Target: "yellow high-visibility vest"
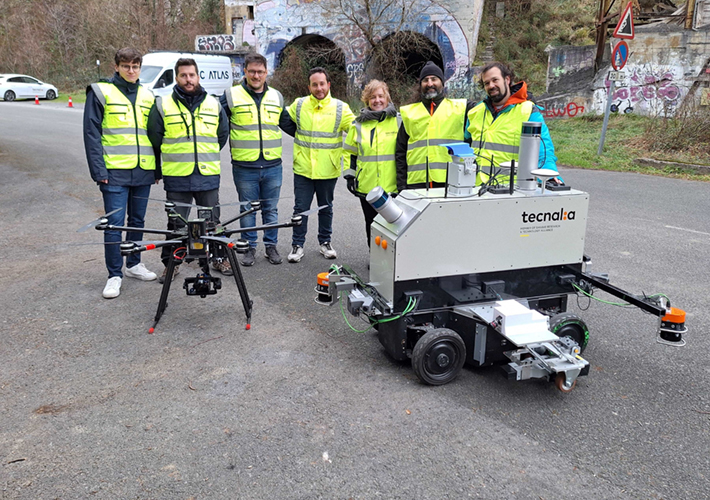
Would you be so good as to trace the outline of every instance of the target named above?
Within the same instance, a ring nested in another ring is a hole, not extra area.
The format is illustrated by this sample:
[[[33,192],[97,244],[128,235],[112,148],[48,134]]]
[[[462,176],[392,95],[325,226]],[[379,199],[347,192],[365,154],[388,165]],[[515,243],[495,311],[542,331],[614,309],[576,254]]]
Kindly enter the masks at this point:
[[[220,175],[220,149],[218,141],[218,132],[220,104],[214,97],[208,94],[193,114],[180,102],[171,96],[163,98],[158,96],[156,104],[163,119],[165,132],[161,146],[162,166],[162,173],[166,176],[187,176],[193,173],[196,165],[200,174],[205,175]]]
[[[534,104],[530,101],[524,101],[501,113],[493,121],[493,115],[486,107],[485,103],[481,102],[469,111],[468,116],[469,124],[468,131],[471,135],[472,147],[477,157],[476,162],[483,169],[478,173],[477,184],[485,183],[490,176],[492,158],[495,167],[504,162],[508,162],[512,160],[518,161],[521,132],[523,122],[528,121],[532,113]],[[510,182],[510,175],[497,175],[496,179],[502,184]]]
[[[341,168],[343,133],[348,131],[355,117],[348,104],[334,98],[328,93],[324,99],[319,101],[311,95],[297,99],[289,106],[288,111],[291,118],[297,125],[297,129],[294,139],[294,148],[293,169],[294,173],[312,179],[330,179],[339,177]]]
[[[225,94],[231,114],[230,119],[230,145],[232,158],[236,161],[257,161],[261,149],[265,159],[270,160],[281,158],[282,154],[282,133],[279,127],[279,121],[284,105],[284,99],[280,92],[269,87],[262,97],[261,102],[258,109],[252,96],[240,85],[230,88]]]
[[[357,190],[361,194],[366,194],[374,188],[380,186],[387,192],[397,192],[395,158],[396,140],[400,122],[399,117],[389,116],[382,121],[372,120],[364,122],[355,121],[349,131],[345,141],[344,147],[346,154],[346,167],[350,165],[348,154],[357,155],[357,169],[355,173]]]
[[[104,109],[101,140],[104,152],[103,157],[107,169],[131,169],[139,167],[144,170],[155,170],[156,166],[153,149],[147,135],[147,124],[149,112],[154,103],[154,97],[151,92],[138,85],[135,106],[113,83],[103,82],[91,84],[92,90]]]
[[[430,182],[445,183],[447,166],[450,161],[446,148],[440,147],[441,144],[463,141],[466,110],[466,100],[444,98],[432,116],[424,104],[420,102],[402,107],[400,111],[403,125],[409,137],[407,148],[407,184],[416,184]]]

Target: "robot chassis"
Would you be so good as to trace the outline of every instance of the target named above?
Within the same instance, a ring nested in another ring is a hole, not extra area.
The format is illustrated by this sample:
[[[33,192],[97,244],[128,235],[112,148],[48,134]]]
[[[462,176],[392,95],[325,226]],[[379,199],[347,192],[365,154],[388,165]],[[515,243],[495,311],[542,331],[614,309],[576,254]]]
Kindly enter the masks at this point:
[[[610,284],[607,275],[590,274],[591,259],[583,254],[589,194],[562,185],[545,190],[545,180],[558,172],[536,169],[539,143],[539,123],[525,122],[515,186],[496,189],[488,185],[474,188],[478,168],[472,149],[463,143],[446,145],[452,158],[447,170],[447,188],[404,190],[394,200],[377,187],[366,198],[379,213],[371,227],[370,282],[366,282],[347,266],[337,266],[319,276],[317,302],[333,304],[342,296],[350,315],[364,316],[377,331],[378,338],[389,355],[400,361],[410,358],[415,375],[425,384],[444,385],[456,377],[465,363],[472,366],[502,365],[504,376],[512,380],[549,379],[564,393],[574,389],[578,377],[589,374],[589,362],[580,356],[589,342],[589,329],[579,316],[567,312],[568,295],[580,292],[590,295],[596,287],[658,317],[658,342],[669,345],[684,346],[685,313],[663,296],[635,296]],[[481,231],[466,230],[465,221],[471,224],[484,222],[495,228],[481,245]],[[446,235],[443,246],[432,245],[439,235]],[[539,188],[535,177],[543,178]]]

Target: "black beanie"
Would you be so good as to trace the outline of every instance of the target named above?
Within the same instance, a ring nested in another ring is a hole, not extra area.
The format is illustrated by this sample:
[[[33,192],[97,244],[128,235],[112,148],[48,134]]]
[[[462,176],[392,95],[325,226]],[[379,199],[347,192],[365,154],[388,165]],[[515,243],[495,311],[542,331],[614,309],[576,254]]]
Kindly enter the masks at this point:
[[[421,71],[419,77],[420,84],[422,80],[428,76],[437,76],[444,84],[444,75],[442,70],[432,61],[428,61],[424,66]]]

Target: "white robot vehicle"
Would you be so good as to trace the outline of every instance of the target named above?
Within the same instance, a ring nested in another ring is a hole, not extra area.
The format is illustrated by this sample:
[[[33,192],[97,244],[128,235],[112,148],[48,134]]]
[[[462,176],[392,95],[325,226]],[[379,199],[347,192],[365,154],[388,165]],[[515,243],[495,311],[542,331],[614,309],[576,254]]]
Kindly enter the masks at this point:
[[[638,297],[609,284],[607,276],[588,273],[590,259],[584,255],[584,247],[589,194],[562,185],[545,189],[545,180],[558,172],[537,169],[540,123],[524,123],[518,165],[510,165],[512,185],[495,188],[492,181],[476,187],[478,169],[472,149],[464,143],[446,144],[452,159],[448,166],[446,188],[406,190],[393,199],[377,187],[366,198],[379,213],[371,227],[370,277],[367,283],[347,266],[335,266],[319,276],[319,302],[343,300],[352,316],[363,316],[377,329],[379,341],[396,361],[411,358],[413,371],[424,384],[443,385],[454,379],[466,363],[472,366],[500,365],[510,380],[549,379],[563,392],[572,391],[579,376],[587,375],[590,363],[581,357],[589,339],[588,327],[580,317],[567,311],[568,296],[577,293],[591,294],[596,287],[659,317],[658,341],[669,345],[684,346],[685,312],[673,307],[664,295]],[[476,229],[482,222],[495,229],[485,234]]]

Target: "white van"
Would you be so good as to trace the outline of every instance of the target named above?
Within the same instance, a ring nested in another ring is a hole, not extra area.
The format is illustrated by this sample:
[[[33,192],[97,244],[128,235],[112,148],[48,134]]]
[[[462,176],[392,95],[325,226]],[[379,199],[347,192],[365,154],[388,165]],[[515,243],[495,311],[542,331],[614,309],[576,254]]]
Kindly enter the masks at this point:
[[[201,86],[210,94],[220,96],[233,85],[232,67],[230,58],[226,56],[211,55],[183,52],[156,52],[143,55],[140,82],[143,86],[152,91],[155,96],[165,96],[170,95],[175,84],[174,67],[179,58],[193,58],[197,64],[199,72]]]

